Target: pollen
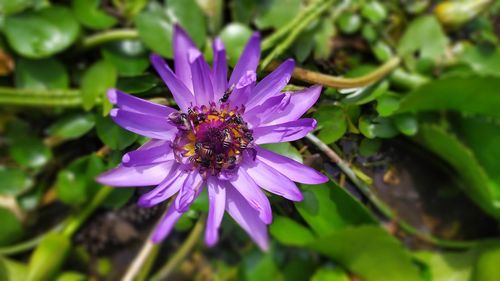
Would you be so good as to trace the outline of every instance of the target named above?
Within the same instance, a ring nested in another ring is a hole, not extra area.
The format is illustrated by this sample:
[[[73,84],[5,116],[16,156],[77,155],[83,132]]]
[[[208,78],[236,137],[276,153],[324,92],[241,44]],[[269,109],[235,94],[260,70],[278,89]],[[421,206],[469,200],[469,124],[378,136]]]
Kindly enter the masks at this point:
[[[179,112],[175,112],[169,115],[169,122],[173,123],[179,130],[173,144],[174,151],[177,162],[187,165],[194,169],[198,169],[203,177],[213,176],[217,176],[222,172],[234,172],[237,168],[243,157],[244,150],[253,150],[253,140],[252,131],[248,128],[248,124],[243,120],[242,115],[244,111],[244,107],[236,107],[232,108],[228,103],[222,103],[219,105],[212,103],[208,105],[190,107],[187,113]]]

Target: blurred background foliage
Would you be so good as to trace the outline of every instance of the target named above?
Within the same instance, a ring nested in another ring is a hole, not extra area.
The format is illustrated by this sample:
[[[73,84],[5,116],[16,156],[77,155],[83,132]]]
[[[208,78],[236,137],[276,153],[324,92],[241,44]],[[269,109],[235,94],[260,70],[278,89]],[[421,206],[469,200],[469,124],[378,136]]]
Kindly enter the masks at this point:
[[[500,281],[500,111],[500,0],[393,0],[387,1],[365,0],[101,0],[0,0],[0,280],[196,280],[431,281]],[[262,76],[279,61],[292,56],[299,64],[287,90],[296,90],[315,83],[325,86],[321,98],[309,114],[318,120],[318,130],[304,140],[289,144],[269,145],[268,148],[325,171],[332,182],[318,186],[302,186],[305,200],[296,204],[271,196],[275,219],[270,227],[272,250],[262,254],[230,218],[224,218],[220,243],[214,248],[206,248],[200,238],[208,198],[204,193],[177,225],[175,233],[160,246],[150,245],[148,235],[165,206],[139,210],[134,202],[144,189],[112,189],[98,185],[93,177],[118,163],[123,153],[139,146],[146,140],[116,126],[107,115],[112,106],[103,95],[110,86],[162,104],[175,105],[164,85],[153,71],[147,56],[153,51],[171,60],[172,25],[179,22],[211,61],[211,40],[219,35],[225,43],[230,64],[234,65],[253,29],[263,33]]]

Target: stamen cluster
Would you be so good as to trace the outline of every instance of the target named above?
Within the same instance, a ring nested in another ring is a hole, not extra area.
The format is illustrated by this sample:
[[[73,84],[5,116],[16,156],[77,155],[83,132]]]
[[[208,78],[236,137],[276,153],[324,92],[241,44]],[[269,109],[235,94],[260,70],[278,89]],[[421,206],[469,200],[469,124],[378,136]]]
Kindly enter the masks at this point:
[[[204,105],[200,107],[196,106],[189,108],[187,113],[179,112],[175,112],[169,115],[169,120],[177,127],[179,131],[173,143],[174,152],[177,161],[184,164],[189,164],[194,168],[198,168],[202,176],[205,178],[211,175],[218,176],[222,171],[227,172],[235,171],[242,159],[242,155],[245,150],[252,149],[252,143],[253,139],[252,132],[242,117],[244,111],[244,107],[239,108],[237,107],[232,108],[228,103],[222,103],[219,105],[211,102],[208,106]]]

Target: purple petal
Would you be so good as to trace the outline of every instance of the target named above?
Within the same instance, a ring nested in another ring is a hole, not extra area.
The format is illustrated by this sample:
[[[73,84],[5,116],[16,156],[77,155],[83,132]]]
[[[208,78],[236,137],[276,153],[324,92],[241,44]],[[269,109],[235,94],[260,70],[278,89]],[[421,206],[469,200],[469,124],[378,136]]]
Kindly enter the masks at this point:
[[[151,140],[136,150],[127,153],[123,155],[122,160],[122,165],[127,166],[148,165],[158,163],[174,160],[174,155],[172,151],[171,142],[159,140]]]
[[[188,174],[178,168],[174,168],[165,179],[156,187],[152,190],[147,193],[143,194],[138,201],[138,206],[146,208],[151,207],[163,202],[175,194],[180,190],[188,175]]]
[[[242,169],[238,169],[238,176],[230,180],[231,183],[234,187],[245,199],[253,208],[259,212],[259,217],[264,223],[269,224],[272,222],[272,212],[271,207],[269,201],[267,197],[255,183],[251,177]]]
[[[275,115],[276,111],[283,112],[279,110],[289,104],[290,98],[290,94],[281,94],[268,99],[262,104],[254,107],[250,110],[244,112],[244,118],[249,124],[251,128],[261,126],[266,123],[267,120],[269,120],[269,116]]]
[[[312,168],[286,157],[281,155],[257,146],[256,148],[257,152],[256,160],[264,163],[268,165],[272,168],[284,175],[293,181],[308,184],[318,184],[327,182],[330,179]]]
[[[130,111],[127,111],[115,108],[111,110],[110,115],[114,122],[126,129],[130,131],[147,137],[166,140],[170,140],[174,137],[177,132],[177,128],[169,124],[166,117],[161,117],[143,114]]]
[[[295,67],[295,63],[293,59],[288,59],[256,85],[252,92],[250,100],[245,105],[247,109],[250,109],[257,105],[259,105],[266,101],[267,99],[276,95],[286,86],[290,79],[294,68]]]
[[[156,70],[164,81],[167,86],[171,92],[176,102],[183,111],[187,111],[187,110],[191,105],[194,101],[194,97],[190,89],[187,88],[184,83],[180,81],[167,64],[159,55],[152,54],[150,58],[151,61]]]
[[[244,105],[250,96],[250,94],[255,85],[257,77],[255,72],[249,71],[244,75],[243,75],[234,88],[229,98],[229,103],[234,106],[239,106]]]
[[[203,56],[199,51],[195,49],[191,49],[189,52],[189,60],[191,68],[192,74],[193,91],[196,101],[198,105],[206,105],[213,100],[213,88],[211,80],[211,75],[210,68]]]
[[[209,201],[209,210],[206,229],[205,234],[205,242],[208,246],[212,246],[216,244],[218,240],[218,234],[219,228],[223,218],[225,208],[226,200],[226,189],[218,183],[220,182],[214,178],[209,178],[207,182],[208,193]]]
[[[179,24],[175,24],[173,34],[173,45],[174,59],[175,73],[178,79],[183,82],[186,87],[193,93],[193,86],[191,78],[191,69],[190,65],[189,60],[188,50],[193,49],[197,49],[194,43],[188,35],[182,28]]]
[[[152,240],[154,243],[158,243],[165,239],[170,233],[172,230],[175,224],[178,220],[183,214],[183,213],[178,211],[172,204],[165,215],[162,219],[160,223],[156,228],[153,235]]]
[[[293,201],[300,201],[304,199],[300,191],[294,182],[266,164],[260,161],[254,161],[248,160],[248,156],[245,165],[243,166],[258,186],[270,192],[278,195]]]
[[[150,186],[159,184],[169,173],[176,161],[170,161],[157,164],[132,167],[125,167],[121,165],[98,176],[96,180],[101,184],[117,187],[144,186]]]
[[[178,211],[185,212],[189,207],[193,201],[197,198],[200,193],[202,189],[203,179],[197,171],[194,171],[189,174],[184,182],[180,191],[175,201],[175,206]]]
[[[166,116],[173,112],[177,111],[175,109],[138,98],[132,95],[127,94],[117,89],[108,89],[107,96],[110,102],[115,105],[119,108],[124,110],[129,111],[150,115],[162,116]]]
[[[244,49],[231,75],[228,86],[230,86],[237,83],[240,79],[243,76],[248,72],[246,71],[251,71],[256,72],[257,67],[259,63],[260,55],[260,36],[258,33],[254,33],[249,40]]]
[[[224,92],[227,88],[227,64],[226,53],[225,48],[221,39],[217,37],[213,43],[213,54],[214,58],[213,62],[212,77],[214,92],[214,100],[217,101],[222,97]]]
[[[291,121],[286,123],[262,127],[260,127],[253,129],[253,135],[255,139],[256,144],[274,143],[294,141],[301,138],[311,131],[315,128],[317,123],[314,119],[310,118],[304,118],[299,120]]]
[[[258,214],[256,210],[252,208],[242,196],[235,190],[230,186],[226,186],[226,210],[231,216],[250,236],[263,251],[267,251],[269,249],[269,245],[267,229],[266,225],[258,218]]]
[[[276,110],[269,114],[266,120],[266,125],[273,125],[287,122],[296,120],[300,118],[305,112],[315,104],[319,97],[321,92],[321,86],[317,85],[306,89],[301,90],[291,94],[289,102],[284,106],[280,108],[276,108]]]

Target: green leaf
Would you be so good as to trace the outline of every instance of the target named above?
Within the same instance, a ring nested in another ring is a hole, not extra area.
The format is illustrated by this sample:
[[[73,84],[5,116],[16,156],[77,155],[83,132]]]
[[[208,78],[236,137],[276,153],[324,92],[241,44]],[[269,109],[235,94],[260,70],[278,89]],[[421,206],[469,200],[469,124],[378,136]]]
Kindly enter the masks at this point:
[[[320,236],[326,235],[349,226],[365,224],[372,224],[376,223],[372,216],[363,205],[362,205],[342,188],[335,183],[330,181],[329,183],[318,185],[310,185],[312,186],[303,185],[303,189],[304,201],[295,203],[297,210],[314,232]]]
[[[93,29],[105,29],[113,26],[118,22],[115,18],[109,15],[105,12],[99,9],[100,4],[101,0],[73,0],[72,3],[72,10],[77,19],[81,22],[80,23],[86,27]]]
[[[337,267],[335,268],[319,268],[314,274],[311,278],[311,281],[349,281],[350,279],[346,272],[341,269]]]
[[[461,177],[463,184],[459,185],[472,200],[486,212],[496,218],[500,218],[500,198],[498,195],[498,186],[494,185],[472,151],[467,147],[455,136],[450,134],[440,127],[435,125],[422,125],[415,139],[428,149],[440,157],[453,167],[457,175]]]
[[[270,232],[272,236],[280,242],[285,245],[296,246],[303,246],[314,241],[315,237],[311,231],[306,227],[289,218],[281,216],[276,216],[273,218],[273,222],[270,227]]]
[[[107,45],[100,50],[105,60],[114,65],[120,75],[129,76],[134,76],[143,74],[144,72],[150,65],[145,46],[143,45],[141,41],[135,40],[125,40],[107,44]]]
[[[387,93],[389,86],[389,82],[386,80],[382,80],[382,81],[374,84],[348,95],[342,101],[343,103],[360,105],[368,103]]]
[[[363,4],[361,10],[361,15],[369,21],[374,24],[378,24],[382,22],[387,16],[387,12],[384,6],[378,1],[367,1],[369,2]]]
[[[366,157],[371,156],[378,152],[381,146],[382,142],[380,139],[371,139],[365,138],[360,142],[359,153],[360,155]]]
[[[321,105],[315,113],[314,117],[318,123],[318,127],[320,130],[318,137],[324,142],[328,144],[334,143],[342,137],[346,133],[347,129],[347,123],[345,113],[343,109],[339,106],[335,105]]]
[[[413,114],[400,114],[393,117],[394,124],[399,131],[405,135],[410,136],[412,136],[416,134],[418,130],[418,121],[415,115]]]
[[[14,14],[20,12],[29,7],[32,6],[33,2],[32,0],[4,0],[0,1],[0,14],[7,15]]]
[[[114,66],[110,63],[106,61],[99,61],[92,65],[84,74],[82,78],[81,85],[82,96],[84,108],[87,110],[91,109],[96,103],[99,97],[103,100],[103,107],[106,115],[112,107],[109,102],[106,96],[107,90],[115,86],[117,79],[117,72]]]
[[[80,30],[78,23],[68,8],[56,5],[55,5],[36,11],[31,11],[7,17],[5,20],[4,32],[11,47],[18,53],[29,58],[44,58],[60,52],[66,49],[76,40]]]
[[[198,47],[202,47],[205,42],[206,38],[206,20],[205,16],[203,12],[195,0],[168,0],[167,5],[168,14],[172,14],[172,22],[178,22],[186,31]]]
[[[399,109],[400,103],[400,97],[394,94],[387,94],[377,98],[377,102],[376,109],[380,116],[385,117],[392,115],[393,113]]]
[[[99,187],[95,180],[96,176],[103,172],[105,168],[104,164],[100,158],[94,154],[79,158],[70,163],[68,167],[58,173],[56,183],[56,192],[60,200],[65,203],[71,205],[79,205],[87,201],[96,191]]]
[[[59,61],[54,58],[50,58],[39,60],[33,60],[21,58],[16,62],[15,81],[16,88],[26,88],[38,90],[57,89],[66,89],[69,85],[69,80],[67,72],[64,66]]]
[[[119,77],[117,84],[117,88],[127,93],[133,94],[134,93],[140,93],[145,92],[152,89],[157,86],[161,82],[157,76],[150,74],[141,75],[132,77]]]
[[[0,167],[0,195],[17,196],[19,195],[31,187],[33,183],[32,179],[23,171],[21,169]]]
[[[423,262],[428,268],[432,280],[441,281],[471,281],[472,268],[476,258],[475,250],[471,250],[469,251],[457,253],[449,252],[438,253],[423,251],[414,254],[418,261]],[[475,280],[484,280],[482,279],[472,279]]]
[[[497,265],[500,260],[500,247],[496,246],[485,250],[480,256],[477,261],[474,271],[474,280],[489,281],[496,281],[500,275],[500,267]]]
[[[88,277],[86,275],[76,272],[64,272],[57,277],[56,281],[84,281],[88,280]]]
[[[252,34],[252,30],[248,26],[238,23],[231,23],[226,25],[224,29],[220,32],[220,37],[223,42],[225,46],[228,59],[228,64],[233,67],[234,67],[242,52],[247,42]]]
[[[403,280],[408,281],[421,281],[422,279],[408,252],[400,242],[378,226],[362,226],[342,229],[320,238],[308,247],[330,258],[364,281],[399,281]]]
[[[8,259],[4,257],[0,257],[0,263],[3,263],[5,267],[8,278],[6,279],[0,279],[1,280],[12,281],[23,280],[27,280],[28,269],[26,264],[18,262],[14,260]]]
[[[0,246],[8,245],[19,240],[22,236],[24,232],[21,222],[17,219],[15,215],[8,210],[4,208],[0,207],[0,220],[2,224],[2,227],[0,227]]]
[[[53,232],[45,236],[30,257],[29,266],[29,271],[27,280],[53,280],[57,276],[69,253],[71,247],[71,243],[69,238],[62,234]]]
[[[461,56],[461,60],[467,64],[478,74],[483,75],[487,75],[500,76],[500,68],[498,67],[500,64],[500,48],[496,47],[483,46],[479,45],[477,46],[467,46]]]
[[[123,207],[132,197],[135,191],[135,188],[116,188],[106,198],[102,204],[102,206],[109,208],[117,209]]]
[[[9,153],[12,158],[20,165],[24,167],[33,168],[38,168],[44,166],[52,157],[52,153],[50,149],[46,146],[43,143],[40,139],[32,137],[25,137],[23,138],[15,139],[9,148]]]
[[[467,113],[474,113],[483,114],[500,117],[500,95],[498,95],[498,86],[500,83],[500,78],[471,76],[473,77],[451,77],[432,81],[418,88],[403,98],[400,105],[399,113],[406,112],[441,110],[452,110]]]
[[[426,16],[421,16],[412,21],[404,33],[398,45],[398,53],[402,56],[406,56],[418,51],[420,58],[431,59],[434,61],[438,60],[444,53],[448,44],[448,39],[441,26],[435,17],[431,15],[424,15]]]
[[[243,262],[243,280],[248,281],[271,280],[282,281],[283,277],[273,256],[273,252],[272,251],[265,253],[258,251],[254,251],[249,254],[245,255],[245,258]]]
[[[163,7],[155,2],[151,2],[147,9],[140,13],[135,17],[134,21],[139,33],[141,39],[145,45],[155,52],[165,57],[169,58],[173,58],[172,43],[172,33],[173,33],[171,21]]]
[[[303,161],[302,155],[300,153],[296,148],[289,143],[276,143],[272,144],[268,144],[260,145],[264,148],[272,151],[287,157],[296,161],[300,163],[304,162]]]
[[[362,22],[361,18],[357,13],[347,12],[343,12],[339,17],[337,23],[341,31],[346,34],[351,34],[355,33],[360,29]]]
[[[108,117],[104,117],[97,115],[96,122],[96,128],[97,134],[101,141],[112,149],[116,149],[120,150],[126,148],[137,140],[137,135],[123,129],[117,125]]]
[[[335,34],[335,28],[332,22],[326,18],[320,21],[318,27],[315,31],[313,37],[315,43],[314,48],[314,59],[328,59],[332,51],[332,38]]]
[[[301,0],[272,0],[270,1],[265,1],[263,4],[258,6],[257,14],[255,18],[255,22],[256,26],[260,29],[273,28],[278,28],[289,22],[295,18],[298,14],[301,8]],[[286,9],[282,8],[286,6]]]
[[[47,129],[47,133],[52,136],[64,139],[75,139],[80,137],[84,135],[89,131],[95,126],[95,122],[94,115],[89,113],[73,113],[75,114],[68,115],[58,120]]]
[[[382,138],[391,138],[397,135],[398,131],[390,118],[382,117],[376,117],[362,116],[359,120],[358,126],[360,131],[365,137],[369,138],[373,138],[377,137]]]

